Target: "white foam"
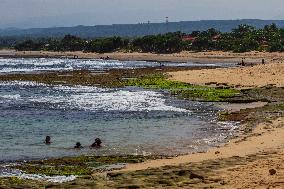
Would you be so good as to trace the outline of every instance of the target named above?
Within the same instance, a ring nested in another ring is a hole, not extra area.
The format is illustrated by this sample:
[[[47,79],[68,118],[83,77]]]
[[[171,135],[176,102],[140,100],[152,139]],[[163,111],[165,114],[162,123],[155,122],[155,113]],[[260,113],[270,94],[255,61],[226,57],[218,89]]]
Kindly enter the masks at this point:
[[[42,58],[44,59],[38,59],[22,58],[23,59],[17,58],[19,59],[0,59],[0,65],[2,66],[6,66],[25,65],[45,66],[49,66],[61,64],[65,62],[65,60],[61,59],[48,59]]]
[[[3,168],[5,169],[1,169],[1,172],[0,177],[16,177],[20,179],[26,179],[39,181],[43,181],[55,183],[60,183],[69,182],[75,180],[77,177],[73,175],[69,176],[49,176],[37,174],[29,174],[23,173],[23,172],[19,170],[15,170],[7,168]]]
[[[52,58],[4,58],[0,60],[0,73],[6,73],[23,72],[27,73],[41,71],[39,72],[46,71],[66,71],[82,69],[89,69],[93,70],[100,69],[117,68],[122,69],[120,68],[125,68],[152,67],[160,65],[158,62],[136,61],[125,61],[111,60],[89,59],[74,59]],[[172,66],[189,66],[193,67],[198,66],[209,66],[213,67],[216,66],[220,66],[225,67],[235,65],[233,64],[217,64],[219,63],[214,64],[210,64],[196,63],[189,62],[187,63],[164,63],[165,65]]]
[[[10,100],[17,100],[21,98],[22,97],[18,94],[14,95],[4,95],[0,96],[0,98],[2,98]]]
[[[51,107],[55,107],[61,109],[77,109],[93,111],[121,111],[125,112],[160,111],[183,112],[190,112],[185,109],[179,108],[166,104],[166,100],[162,94],[156,91],[142,90],[137,91],[119,90],[86,86],[65,86],[59,85],[55,86],[47,85],[40,83],[32,82],[14,81],[12,82],[0,82],[0,86],[18,86],[27,90],[29,90],[29,87],[38,87],[44,90],[48,89],[49,93],[45,94],[34,94],[25,97],[21,97],[20,94],[16,95],[5,95],[1,97],[5,99],[21,100],[26,102],[37,103],[44,103],[51,104]]]
[[[65,109],[68,108],[78,108],[83,110],[100,111],[119,111],[130,112],[153,111],[164,111],[183,112],[187,112],[187,110],[170,106],[165,104],[165,100],[163,97],[163,95],[153,91],[137,91],[133,92],[121,90],[115,91],[102,91],[98,88],[77,88],[73,87],[72,91],[77,93],[66,96],[48,96],[33,98],[29,100],[33,102],[50,103],[55,105],[59,105],[57,107]],[[69,91],[70,89],[66,89]]]
[[[77,85],[73,86],[66,86],[60,85],[56,85],[51,87],[53,88],[53,89],[71,92],[88,93],[98,92],[102,92],[109,91],[109,89],[96,87],[88,86]]]
[[[1,81],[0,84],[0,86],[15,86],[30,87],[43,86],[47,86],[46,84],[30,81]]]
[[[223,141],[229,137],[234,135],[235,131],[239,128],[239,122],[221,121],[223,122],[217,122],[218,128],[220,130],[227,130],[224,133],[220,132],[216,135],[211,137],[202,139],[202,141],[209,145],[216,144],[217,144]]]
[[[23,72],[27,73],[31,72],[44,71],[68,71],[82,69],[94,69],[115,68],[124,68],[143,67],[147,65],[150,66],[154,64],[147,62],[124,61],[108,60],[109,61],[94,59],[85,60],[79,59],[61,59],[39,58],[24,58],[22,59],[18,58],[16,59],[0,59],[0,66],[3,68],[0,68],[0,73],[11,73],[18,72],[22,73]]]

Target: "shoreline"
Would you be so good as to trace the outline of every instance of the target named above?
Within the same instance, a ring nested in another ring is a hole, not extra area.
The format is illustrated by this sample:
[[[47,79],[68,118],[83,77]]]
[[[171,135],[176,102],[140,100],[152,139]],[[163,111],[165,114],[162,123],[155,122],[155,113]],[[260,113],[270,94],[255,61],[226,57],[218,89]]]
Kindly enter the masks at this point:
[[[224,146],[214,147],[205,152],[199,152],[186,155],[181,155],[171,159],[153,160],[148,160],[147,162],[138,164],[131,164],[127,165],[125,169],[120,170],[117,172],[123,172],[132,171],[143,170],[151,168],[155,168],[167,165],[167,166],[178,165],[190,162],[198,162],[207,160],[218,159],[226,158],[234,156],[240,156],[242,157],[250,155],[259,153],[265,151],[271,151],[276,150],[284,145],[284,117],[273,120],[271,124],[267,123],[262,123],[257,125],[253,130],[253,132],[241,134],[240,136],[236,136],[230,141],[224,144]],[[270,138],[273,137],[273,140]]]
[[[183,184],[185,188],[192,187],[236,188],[251,188],[271,186],[275,188],[280,188],[284,182],[283,178],[284,170],[284,166],[282,163],[284,160],[284,117],[280,117],[270,122],[258,124],[251,133],[248,133],[238,136],[223,146],[209,149],[208,151],[179,156],[171,158],[156,159],[152,160],[147,158],[141,163],[127,163],[125,168],[114,169],[110,171],[96,172],[89,177],[85,176],[79,176],[70,182],[57,183],[53,183],[41,181],[28,180],[22,181],[28,186],[36,186],[40,188],[44,186],[52,186],[51,188],[69,187],[74,186],[80,187],[84,186],[87,188],[94,186],[108,188],[115,188],[121,186],[135,186],[139,182],[142,186],[148,182],[146,178],[150,177],[156,180],[153,181],[157,182],[167,176],[160,176],[170,174],[171,177],[176,177],[177,172],[182,179],[185,175],[187,181],[178,186],[179,189]],[[166,188],[177,188],[170,182],[161,184]],[[194,182],[189,182],[188,178],[193,175],[197,176]],[[272,177],[269,173],[271,169],[276,170],[277,174]],[[208,171],[207,167],[216,166],[216,170],[212,169]],[[151,187],[160,186],[151,182]],[[130,183],[125,183],[126,178]],[[255,171],[251,175],[251,170]]]
[[[39,51],[26,51],[4,50],[0,50],[0,57],[13,58],[66,58],[89,59],[97,59],[109,57],[109,59],[113,60],[128,61],[140,61],[169,62],[186,63],[184,62],[207,63],[240,63],[243,57],[246,63],[251,64],[257,64],[261,63],[261,60],[264,59],[268,62],[280,62],[284,61],[284,53],[253,52],[241,53],[223,52],[219,51],[197,52],[184,51],[179,53],[167,54],[142,53],[136,52],[129,53],[127,52],[98,53],[85,53],[80,51],[72,52],[61,52]]]
[[[154,172],[168,173],[172,171],[182,171],[190,169],[194,171],[189,174],[189,176],[196,175],[197,180],[189,184],[192,187],[236,188],[259,188],[270,186],[274,188],[281,188],[284,183],[283,177],[284,171],[284,167],[282,163],[284,159],[284,116],[273,120],[269,123],[262,123],[257,125],[253,130],[253,132],[239,136],[227,143],[225,146],[213,148],[205,152],[197,153],[175,157],[170,159],[147,160],[146,162],[135,164],[129,164],[124,168],[120,170],[116,170],[109,172],[92,174],[95,177],[104,177],[111,178],[117,175],[124,175],[120,177],[126,178],[137,177],[142,174],[147,178],[148,174],[157,174]],[[211,163],[216,166],[216,170],[208,170],[206,167],[208,163],[211,168]],[[273,170],[277,173],[273,176],[269,171]],[[185,189],[189,185],[185,184]]]
[[[137,164],[129,164],[124,168],[114,172],[124,172],[144,170],[166,166],[176,166],[181,164],[206,161],[207,160],[214,160],[232,157],[237,156],[243,157],[255,154],[266,151],[274,151],[283,146],[284,142],[284,127],[278,128],[284,125],[284,118],[280,118],[273,121],[272,125],[265,123],[260,124],[254,129],[252,133],[244,134],[240,136],[237,136],[223,146],[217,147],[212,148],[205,152],[201,152],[178,156],[171,159],[167,159],[149,160],[143,163]],[[270,140],[273,135],[274,140],[272,141]],[[269,129],[266,128],[269,127]]]

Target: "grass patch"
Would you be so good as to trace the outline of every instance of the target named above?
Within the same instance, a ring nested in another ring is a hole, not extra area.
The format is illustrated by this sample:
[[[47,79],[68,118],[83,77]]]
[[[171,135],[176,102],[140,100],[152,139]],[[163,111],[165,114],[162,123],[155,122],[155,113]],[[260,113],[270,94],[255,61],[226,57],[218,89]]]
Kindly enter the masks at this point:
[[[16,185],[23,184],[24,182],[24,180],[17,177],[10,177],[9,179],[11,184]]]
[[[151,74],[153,75],[148,75],[135,79],[130,79],[123,81],[123,86],[133,86],[154,89],[160,89],[169,90],[173,95],[177,95],[182,97],[185,98],[190,98],[194,100],[217,101],[226,101],[227,98],[229,98],[233,97],[239,93],[239,91],[233,89],[221,88],[215,88],[203,86],[197,86],[181,82],[175,81],[167,80],[166,76],[162,74]]]
[[[88,175],[92,174],[92,169],[86,166],[77,166],[79,165],[72,166],[68,166],[64,165],[60,166],[52,166],[44,165],[46,166],[40,165],[42,166],[36,165],[27,164],[25,165],[20,167],[22,171],[23,171],[29,174],[38,174],[50,176],[60,176],[79,175]]]
[[[280,103],[282,104],[278,104],[276,107],[276,109],[284,111],[284,103]]]
[[[31,174],[41,174],[49,176],[56,176],[54,175],[63,176],[76,175],[80,176],[87,175],[92,175],[94,168],[97,168],[103,165],[111,165],[121,163],[138,163],[143,162],[148,159],[156,159],[162,157],[154,156],[138,156],[130,155],[128,156],[89,156],[67,157],[61,158],[36,161],[33,161],[12,167],[11,168],[22,170],[26,173]]]

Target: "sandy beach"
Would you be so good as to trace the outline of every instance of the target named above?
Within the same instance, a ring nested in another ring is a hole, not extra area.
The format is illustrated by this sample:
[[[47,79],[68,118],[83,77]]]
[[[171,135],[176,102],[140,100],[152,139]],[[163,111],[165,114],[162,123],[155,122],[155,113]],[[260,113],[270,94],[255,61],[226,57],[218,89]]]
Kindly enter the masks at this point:
[[[283,164],[284,158],[284,152],[283,148],[284,142],[284,118],[280,118],[268,123],[263,123],[258,125],[250,135],[246,136],[241,136],[238,138],[233,140],[223,147],[212,149],[205,153],[198,153],[190,155],[177,157],[172,159],[149,161],[145,163],[129,165],[123,170],[124,172],[131,171],[143,170],[152,168],[156,168],[164,166],[174,166],[182,164],[206,161],[211,160],[220,160],[236,156],[241,157],[245,157],[250,155],[259,154],[267,155],[269,157],[265,160],[261,159],[242,165],[232,166],[228,168],[217,171],[214,176],[224,180],[227,184],[223,188],[259,188],[265,187],[282,188],[284,185],[284,176],[283,178],[284,170]],[[271,169],[276,169],[276,175],[270,175],[269,170]]]
[[[238,88],[249,88],[262,87],[268,85],[273,85],[279,87],[284,87],[284,63],[270,63],[263,65],[255,65],[255,66],[232,68],[208,70],[204,69],[205,70],[182,71],[169,73],[172,80],[180,81],[197,85],[211,85],[222,84],[227,85],[231,87]]]
[[[94,58],[109,57],[110,59],[125,60],[135,60],[156,61],[179,62],[188,62],[211,63],[209,62],[239,63],[243,57],[246,63],[261,63],[262,58],[267,62],[271,63],[284,62],[284,53],[280,53],[276,52],[275,53],[261,52],[234,53],[230,52],[222,52],[218,51],[208,52],[193,52],[185,51],[180,53],[166,54],[141,53],[135,52],[121,52],[105,53],[101,54],[97,53],[70,52],[58,52],[36,51],[24,51],[4,50],[0,50],[0,57],[54,57],[65,57],[74,58],[74,56],[77,58]]]

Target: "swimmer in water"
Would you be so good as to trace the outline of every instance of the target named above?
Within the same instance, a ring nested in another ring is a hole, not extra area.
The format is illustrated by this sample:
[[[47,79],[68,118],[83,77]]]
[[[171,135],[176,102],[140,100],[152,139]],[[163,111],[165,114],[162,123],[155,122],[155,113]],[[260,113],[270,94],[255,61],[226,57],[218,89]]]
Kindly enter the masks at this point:
[[[50,136],[46,136],[45,143],[46,144],[48,145],[51,144],[51,137]]]
[[[93,148],[100,148],[102,143],[101,139],[100,138],[96,138],[95,141],[91,146]]]
[[[83,148],[80,142],[77,142],[75,146],[74,147],[75,149],[79,149]]]

